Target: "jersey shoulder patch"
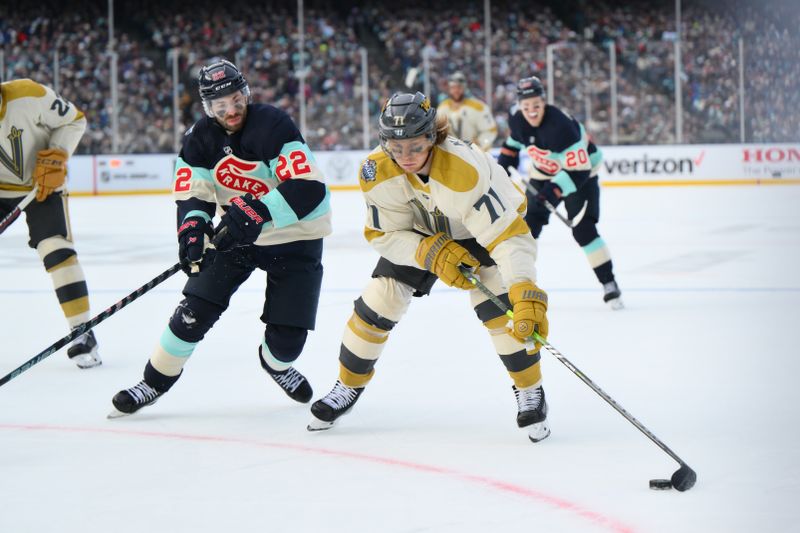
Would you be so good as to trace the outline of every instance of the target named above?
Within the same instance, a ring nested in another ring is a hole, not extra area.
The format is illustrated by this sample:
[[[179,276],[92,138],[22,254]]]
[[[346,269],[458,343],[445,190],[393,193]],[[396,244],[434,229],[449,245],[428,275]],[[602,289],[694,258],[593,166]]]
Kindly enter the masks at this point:
[[[363,192],[367,192],[382,182],[395,177],[405,174],[401,168],[379,147],[374,150],[368,156],[362,163],[359,172],[359,183]]]

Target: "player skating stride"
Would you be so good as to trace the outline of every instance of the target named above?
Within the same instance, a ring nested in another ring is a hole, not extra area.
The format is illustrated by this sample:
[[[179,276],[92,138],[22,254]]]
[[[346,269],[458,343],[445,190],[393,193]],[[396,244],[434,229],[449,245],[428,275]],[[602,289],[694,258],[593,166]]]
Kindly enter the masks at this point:
[[[374,375],[374,368],[391,331],[405,313],[413,297],[427,295],[438,278],[450,286],[468,291],[474,311],[487,329],[502,363],[511,377],[518,405],[517,422],[534,442],[548,437],[547,409],[542,382],[538,345],[527,350],[522,341],[535,330],[547,337],[547,294],[536,285],[536,243],[522,217],[527,200],[490,155],[449,135],[445,117],[438,117],[424,94],[397,93],[388,100],[379,117],[380,144],[361,165],[359,180],[367,205],[365,236],[381,257],[346,326],[339,354],[340,374],[331,392],[313,404],[309,431],[327,429],[352,408]],[[475,268],[480,279],[514,309],[514,322],[509,329],[507,316],[468,281],[459,269],[460,264]]]
[[[548,202],[554,207],[564,200],[569,218],[576,218],[585,204],[586,212],[572,230],[573,238],[582,248],[604,291],[604,300],[613,309],[623,309],[620,290],[615,279],[609,250],[597,229],[600,212],[598,174],[602,158],[601,152],[589,138],[582,124],[558,108],[545,102],[545,91],[538,77],[521,78],[517,86],[518,108],[509,119],[510,134],[501,149],[498,163],[507,170],[519,166],[519,151],[526,151],[531,157],[530,181],[527,192],[529,204],[526,220],[534,237],[538,238],[551,213],[544,202]]]
[[[307,403],[313,395],[309,382],[292,366],[304,347],[308,330],[314,329],[323,272],[321,260],[323,237],[331,233],[329,194],[322,175],[305,141],[288,114],[272,106],[250,103],[250,89],[243,75],[232,63],[222,60],[201,68],[199,79],[200,96],[207,116],[187,131],[175,168],[174,193],[177,205],[179,257],[190,277],[183,290],[184,300],[179,304],[144,370],[144,379],[135,386],[117,393],[112,400],[115,410],[109,417],[131,414],[155,401],[175,384],[194,349],[228,306],[232,295],[256,268],[266,271],[267,286],[261,319],[266,326],[258,351],[261,366],[293,400]],[[214,232],[211,221],[217,208],[224,212],[218,232],[217,253],[204,253]]]
[[[90,308],[86,280],[74,246],[69,216],[66,185],[67,161],[77,146],[85,130],[87,122],[83,112],[48,87],[27,79],[19,79],[0,84],[0,219],[11,213],[24,197],[36,187],[36,201],[29,204],[24,210],[29,231],[29,247],[36,249],[51,279],[60,305],[70,327],[74,329],[90,319]],[[66,353],[83,370],[102,364],[94,332],[88,331],[74,340]]]

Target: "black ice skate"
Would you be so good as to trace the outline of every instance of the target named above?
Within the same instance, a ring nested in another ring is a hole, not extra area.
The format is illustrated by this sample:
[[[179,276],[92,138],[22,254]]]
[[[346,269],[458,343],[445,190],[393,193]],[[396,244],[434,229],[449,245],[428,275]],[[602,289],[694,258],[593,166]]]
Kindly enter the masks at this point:
[[[529,438],[532,442],[538,442],[549,436],[550,430],[546,420],[548,408],[542,386],[519,389],[515,386],[512,386],[517,400],[518,406],[517,423],[519,427],[527,430]]]
[[[624,308],[624,305],[621,299],[621,292],[615,280],[603,284],[604,295],[603,298],[606,303],[614,310],[619,310]]]
[[[101,365],[102,362],[98,353],[97,342],[92,329],[76,338],[72,343],[67,352],[68,357],[75,362],[78,367],[82,369],[86,369]]]
[[[262,367],[268,374],[286,393],[289,397],[298,402],[303,403],[308,403],[313,395],[313,390],[308,381],[302,374],[292,367],[284,371],[278,372],[269,367],[261,356],[261,350],[259,347],[259,358]]]
[[[112,400],[115,410],[106,416],[111,419],[126,416],[134,413],[144,407],[155,403],[155,401],[165,393],[157,391],[143,380],[133,387],[119,392],[114,396]]]
[[[331,392],[321,399],[315,402],[311,406],[312,419],[307,427],[308,431],[316,431],[328,429],[332,427],[337,419],[348,412],[356,402],[359,397],[364,391],[364,387],[356,388],[352,388],[345,385],[338,379],[335,385]]]

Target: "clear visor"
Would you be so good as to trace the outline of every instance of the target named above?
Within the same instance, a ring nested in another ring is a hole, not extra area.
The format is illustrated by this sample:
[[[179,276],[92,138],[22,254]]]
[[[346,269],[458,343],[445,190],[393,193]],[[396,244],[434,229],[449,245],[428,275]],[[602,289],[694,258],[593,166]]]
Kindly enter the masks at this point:
[[[246,108],[248,102],[248,98],[242,90],[235,93],[224,96],[208,101],[203,102],[204,107],[208,115],[223,119],[226,115],[233,114],[242,114]]]
[[[416,138],[396,140],[394,139],[382,140],[382,147],[387,154],[394,159],[405,158],[409,158],[425,154],[432,148],[433,142],[425,136]]]

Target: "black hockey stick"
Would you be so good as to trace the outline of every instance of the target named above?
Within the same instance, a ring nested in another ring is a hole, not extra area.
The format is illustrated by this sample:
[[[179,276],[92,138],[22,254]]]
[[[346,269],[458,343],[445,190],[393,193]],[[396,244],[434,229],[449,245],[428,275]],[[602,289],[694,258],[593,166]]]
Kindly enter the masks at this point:
[[[32,202],[36,195],[37,189],[35,186],[17,205],[13,210],[0,221],[0,235],[17,219],[25,208]]]
[[[514,180],[523,183],[527,190],[554,215],[569,228],[573,228],[577,226],[584,216],[588,206],[588,201],[585,201],[579,212],[571,220],[563,215],[547,200],[538,198],[538,192],[528,179],[524,179],[514,167],[509,167],[510,174]]]
[[[532,338],[546,349],[595,392],[652,441],[679,464],[680,468],[673,473],[670,480],[650,480],[650,487],[658,489],[672,487],[681,492],[691,489],[694,485],[697,477],[696,472],[650,431],[582,372],[558,350],[543,337],[534,332]],[[503,312],[513,320],[513,311],[493,293],[468,269],[462,266],[460,269],[463,275],[472,283]]]
[[[169,268],[93,318],[72,330],[70,334],[62,338],[2,378],[0,378],[0,387],[51,355],[73,340],[91,329],[154,288],[179,271],[182,265],[178,262]],[[223,228],[214,238],[209,248],[215,247],[221,237],[227,233],[227,228]],[[198,264],[192,264],[192,270],[199,269]]]

